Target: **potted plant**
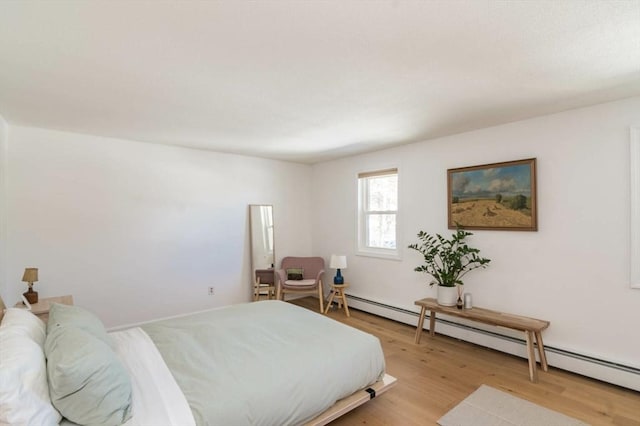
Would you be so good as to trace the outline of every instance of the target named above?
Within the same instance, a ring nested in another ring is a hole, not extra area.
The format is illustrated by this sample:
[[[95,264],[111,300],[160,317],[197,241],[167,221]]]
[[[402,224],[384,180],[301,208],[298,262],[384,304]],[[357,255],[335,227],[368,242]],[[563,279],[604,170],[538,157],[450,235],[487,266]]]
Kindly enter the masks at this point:
[[[486,267],[490,260],[479,256],[480,249],[469,247],[464,238],[474,234],[459,228],[452,235],[449,240],[438,234],[432,235],[421,230],[417,235],[420,242],[409,245],[408,248],[413,249],[421,253],[424,258],[424,263],[413,270],[426,273],[433,278],[429,285],[438,285],[438,303],[447,306],[455,306],[459,295],[457,285],[463,285],[462,277],[472,270]]]

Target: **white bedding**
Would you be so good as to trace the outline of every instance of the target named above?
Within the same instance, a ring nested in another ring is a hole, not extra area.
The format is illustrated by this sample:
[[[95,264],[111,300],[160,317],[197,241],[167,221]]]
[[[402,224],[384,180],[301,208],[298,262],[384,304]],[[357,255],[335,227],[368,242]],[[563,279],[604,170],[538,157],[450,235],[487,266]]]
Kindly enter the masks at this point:
[[[257,303],[236,305],[146,324],[141,327],[109,333],[114,343],[114,350],[129,372],[132,384],[132,417],[125,426],[173,425],[186,426],[207,424],[226,426],[251,425],[300,425],[328,408],[338,400],[370,385],[384,376],[384,358],[378,338],[291,304],[278,301],[264,301]]]
[[[132,401],[133,417],[124,424],[127,426],[170,425],[192,426],[196,424],[186,399],[174,379],[153,342],[141,328],[133,328],[127,330],[110,333],[115,345],[115,351],[129,372],[132,383]]]
[[[301,425],[332,406],[339,400],[380,380],[384,375],[384,357],[380,343],[376,337],[295,305],[279,301],[262,301],[256,303],[238,304],[178,318],[146,324],[141,326],[154,343],[186,398],[197,425],[264,426]]]

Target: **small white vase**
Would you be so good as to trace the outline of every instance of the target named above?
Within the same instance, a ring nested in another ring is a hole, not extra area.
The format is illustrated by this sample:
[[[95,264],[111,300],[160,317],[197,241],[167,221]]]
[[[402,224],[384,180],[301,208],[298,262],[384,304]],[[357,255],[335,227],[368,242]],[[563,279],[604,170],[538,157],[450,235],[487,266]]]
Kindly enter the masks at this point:
[[[447,287],[438,285],[437,294],[437,301],[439,305],[448,306],[456,306],[457,301],[458,297],[458,291],[457,286],[451,287]]]

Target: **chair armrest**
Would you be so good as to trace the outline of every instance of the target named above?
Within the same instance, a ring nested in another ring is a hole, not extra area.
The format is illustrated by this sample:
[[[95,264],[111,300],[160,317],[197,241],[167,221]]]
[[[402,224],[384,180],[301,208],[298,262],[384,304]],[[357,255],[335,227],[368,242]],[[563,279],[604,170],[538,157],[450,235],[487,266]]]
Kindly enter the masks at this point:
[[[316,281],[317,282],[321,280],[321,278],[325,271],[324,269],[321,269],[318,273],[315,279]]]
[[[277,279],[276,280],[276,284],[280,283],[284,283],[287,279],[287,275],[285,270],[283,269],[278,269],[275,271]]]

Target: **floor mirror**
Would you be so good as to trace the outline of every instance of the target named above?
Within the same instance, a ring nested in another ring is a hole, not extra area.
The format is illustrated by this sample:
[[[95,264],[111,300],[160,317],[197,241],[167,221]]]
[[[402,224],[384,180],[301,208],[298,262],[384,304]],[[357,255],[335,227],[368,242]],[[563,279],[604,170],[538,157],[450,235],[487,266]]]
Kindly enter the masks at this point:
[[[270,299],[275,298],[275,278],[274,269],[275,257],[274,234],[273,205],[265,205],[251,204],[249,208],[250,231],[251,253],[251,272],[254,302],[262,298]]]

